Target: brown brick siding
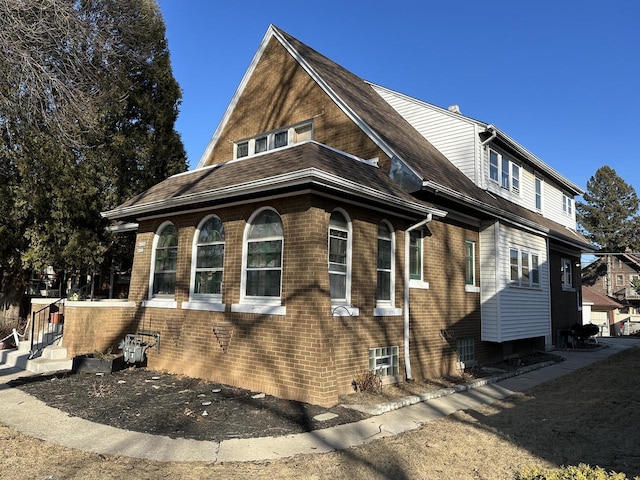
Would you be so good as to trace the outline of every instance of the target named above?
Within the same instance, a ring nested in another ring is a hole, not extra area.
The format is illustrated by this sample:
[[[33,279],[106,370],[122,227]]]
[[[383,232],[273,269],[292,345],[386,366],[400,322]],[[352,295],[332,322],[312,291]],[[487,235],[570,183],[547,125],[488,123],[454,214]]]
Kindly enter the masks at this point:
[[[276,129],[306,121],[313,120],[315,141],[367,159],[378,157],[382,168],[388,172],[390,163],[388,158],[345,114],[276,40],[272,40],[264,52],[224,128],[207,163],[208,165],[223,162],[232,159],[234,142]]]
[[[150,263],[154,233],[165,220],[141,221],[137,239],[130,299],[137,307],[129,309],[76,308],[65,327],[65,344],[73,355],[114,346],[128,333],[144,330],[160,331],[160,354],[154,347],[148,351],[148,365],[152,368],[211,380],[289,398],[325,405],[335,404],[340,394],[351,392],[355,375],[368,369],[368,352],[371,347],[399,346],[400,375],[404,376],[403,316],[375,317],[377,226],[385,218],[395,229],[395,307],[404,308],[404,231],[407,221],[376,212],[308,194],[292,198],[171,217],[179,232],[179,255],[176,293],[177,309],[141,308],[141,302],[148,297]],[[478,231],[448,222],[433,221],[429,225],[432,235],[424,240],[425,279],[431,285],[428,290],[411,289],[411,363],[414,378],[433,377],[454,373],[456,366],[455,338],[470,337],[475,339],[475,354],[479,362],[486,354],[480,336],[479,294],[464,292],[464,240],[478,240]],[[286,306],[286,316],[252,314],[231,312],[231,305],[239,302],[242,265],[242,241],[246,222],[257,209],[268,204],[281,214],[284,230],[282,305]],[[224,313],[181,309],[181,303],[188,300],[193,235],[200,221],[211,212],[223,219],[226,237],[223,293]],[[328,224],[331,213],[337,206],[345,210],[352,223],[352,304],[359,309],[359,316],[332,316],[327,265]],[[227,326],[226,335],[216,336],[215,328]]]

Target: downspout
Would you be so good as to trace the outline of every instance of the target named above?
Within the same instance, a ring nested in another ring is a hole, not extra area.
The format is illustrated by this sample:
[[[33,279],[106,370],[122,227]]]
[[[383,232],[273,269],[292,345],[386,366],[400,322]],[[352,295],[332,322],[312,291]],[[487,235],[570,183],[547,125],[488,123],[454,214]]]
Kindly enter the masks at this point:
[[[422,227],[432,220],[432,214],[428,213],[426,218],[411,226],[405,230],[405,254],[404,285],[404,347],[405,365],[406,379],[411,381],[412,377],[410,359],[410,309],[409,305],[410,283],[410,256],[409,252],[410,246],[410,232]]]
[[[488,138],[481,142],[480,146],[484,146],[494,139],[495,139],[497,135],[497,131],[494,125],[491,124],[487,126],[485,131],[490,131],[492,132],[490,136]]]

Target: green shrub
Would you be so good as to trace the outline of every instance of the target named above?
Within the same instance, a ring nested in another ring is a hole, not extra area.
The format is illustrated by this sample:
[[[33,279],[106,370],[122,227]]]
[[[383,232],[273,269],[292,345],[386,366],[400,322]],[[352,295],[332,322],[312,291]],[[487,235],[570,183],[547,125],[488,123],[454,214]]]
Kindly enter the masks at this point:
[[[627,480],[627,476],[623,473],[607,472],[599,466],[593,467],[585,464],[581,464],[577,466],[572,466],[562,467],[558,469],[547,470],[536,467],[528,467],[517,473],[514,479],[517,480]],[[640,477],[634,477],[634,480],[640,480]]]

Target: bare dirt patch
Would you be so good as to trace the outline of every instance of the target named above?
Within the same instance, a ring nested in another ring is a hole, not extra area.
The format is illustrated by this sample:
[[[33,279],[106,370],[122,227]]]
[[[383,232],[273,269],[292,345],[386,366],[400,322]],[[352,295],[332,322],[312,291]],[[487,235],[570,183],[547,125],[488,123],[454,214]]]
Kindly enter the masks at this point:
[[[640,422],[640,349],[632,348],[608,359],[492,405],[452,415],[444,419],[429,423],[415,431],[379,440],[363,446],[321,455],[302,455],[282,460],[245,463],[165,463],[117,456],[92,454],[37,440],[0,425],[0,469],[3,477],[15,479],[105,479],[134,477],[138,479],[272,479],[276,478],[317,479],[365,478],[370,479],[484,479],[491,480],[512,479],[516,471],[528,464],[548,468],[582,462],[625,473],[629,477],[640,475],[640,431],[637,427]]]

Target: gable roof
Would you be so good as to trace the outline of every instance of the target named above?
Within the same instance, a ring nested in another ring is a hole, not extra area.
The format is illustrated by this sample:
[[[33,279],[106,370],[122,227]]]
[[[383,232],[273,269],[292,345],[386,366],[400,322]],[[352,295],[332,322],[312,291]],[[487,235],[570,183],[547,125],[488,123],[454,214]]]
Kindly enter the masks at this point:
[[[611,310],[618,308],[622,308],[624,306],[615,300],[609,297],[590,287],[583,285],[582,288],[583,303],[590,303],[597,307],[604,308]]]
[[[205,205],[231,203],[267,195],[281,195],[297,193],[307,188],[359,202],[367,201],[367,206],[414,218],[422,218],[429,213],[439,217],[445,216],[447,212],[419,200],[403,190],[376,166],[350,155],[313,141],[308,141],[255,156],[202,168],[172,176],[103,215],[111,219],[131,220],[144,216],[196,209]]]
[[[430,201],[429,195],[440,202],[443,198],[466,208],[470,207],[488,217],[496,217],[511,223],[549,236],[579,249],[591,251],[591,246],[580,234],[525,208],[491,194],[479,187],[461,171],[427,140],[386,101],[376,91],[372,85],[271,24],[220,123],[217,127],[195,171],[206,169],[206,162],[231,116],[233,110],[268,44],[275,39],[359,128],[382,150],[392,159],[392,168],[389,177],[399,179],[398,172],[410,177],[412,181],[403,184],[407,190],[414,192],[422,190],[422,200]],[[196,181],[194,186],[184,185],[180,198],[185,200],[200,195]],[[107,214],[116,219],[116,211],[132,211],[133,205],[125,204]],[[163,189],[171,189],[166,185],[159,190],[153,189],[143,194],[147,199]],[[166,192],[171,195],[165,199],[169,203],[177,203],[175,193]],[[162,201],[156,198],[154,205],[160,209]],[[407,192],[397,187],[398,192],[402,191],[404,199]],[[193,173],[190,178],[196,178],[201,174]],[[141,202],[143,197],[138,196],[136,201]],[[251,161],[245,158],[242,162]]]

